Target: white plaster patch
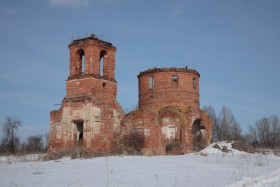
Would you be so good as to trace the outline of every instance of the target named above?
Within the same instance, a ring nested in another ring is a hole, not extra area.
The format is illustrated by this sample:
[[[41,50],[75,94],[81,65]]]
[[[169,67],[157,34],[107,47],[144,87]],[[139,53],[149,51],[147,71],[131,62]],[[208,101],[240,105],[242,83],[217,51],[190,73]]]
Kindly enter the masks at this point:
[[[91,115],[87,116],[92,122],[91,125],[92,123],[92,135],[100,134],[101,124],[101,109],[97,107],[93,106],[92,108],[91,106]]]
[[[144,136],[146,137],[150,136],[150,129],[144,129]]]
[[[70,116],[70,111],[69,107],[64,107],[63,109],[62,118],[61,122],[64,124],[68,124],[71,119],[70,118],[71,114]]]
[[[62,138],[62,125],[56,125],[56,139],[59,140]]]
[[[120,126],[120,121],[119,114],[114,108],[113,110],[113,114],[114,120],[113,124],[114,128],[116,128]]]
[[[80,113],[83,111],[79,110],[74,110],[73,113],[73,118],[76,119],[81,119],[82,118],[82,114]]]
[[[163,134],[165,135],[167,139],[175,138],[176,133],[177,129],[175,125],[170,124],[168,125],[167,125],[161,128],[161,130],[162,134]]]
[[[96,107],[92,107],[92,112],[94,117],[96,118],[100,116],[101,110],[100,108]]]
[[[163,123],[166,124],[170,123],[170,119],[165,117],[165,118],[162,119]]]
[[[101,111],[100,108],[94,107],[92,107],[92,112],[94,117],[96,117],[100,116]]]
[[[95,135],[100,133],[100,129],[101,123],[99,122],[93,122],[93,129],[92,127],[93,131],[94,136]]]
[[[90,103],[85,104],[82,108],[78,109],[68,107],[64,107],[62,117],[63,128],[67,129],[67,133],[66,136],[71,139],[75,139],[77,138],[73,136],[73,134],[77,134],[77,129],[75,123],[73,123],[73,120],[78,120],[82,119],[84,122],[84,129],[89,128],[91,132],[90,134],[84,133],[84,138],[87,137],[93,137],[93,135],[98,134],[100,133],[101,123],[100,124],[101,118],[101,109],[93,105]]]
[[[202,129],[200,130],[203,137],[205,136],[205,129]]]

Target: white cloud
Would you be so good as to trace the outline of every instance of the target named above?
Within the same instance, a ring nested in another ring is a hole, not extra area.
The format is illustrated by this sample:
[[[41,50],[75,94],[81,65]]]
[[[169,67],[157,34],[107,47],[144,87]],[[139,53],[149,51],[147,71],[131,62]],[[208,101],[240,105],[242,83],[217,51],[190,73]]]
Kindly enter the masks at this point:
[[[65,7],[78,8],[76,9],[83,8],[87,8],[89,4],[89,0],[49,0],[50,5],[54,6]]]

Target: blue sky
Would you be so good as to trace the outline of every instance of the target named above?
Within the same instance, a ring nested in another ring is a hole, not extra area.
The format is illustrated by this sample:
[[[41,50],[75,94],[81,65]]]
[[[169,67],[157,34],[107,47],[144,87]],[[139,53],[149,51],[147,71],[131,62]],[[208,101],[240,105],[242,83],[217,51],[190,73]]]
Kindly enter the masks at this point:
[[[280,78],[280,1],[276,0],[148,0],[137,1],[126,0],[2,0],[0,4],[0,100],[0,121],[4,120],[7,115],[16,116],[22,120],[24,126],[18,131],[22,138],[29,135],[49,132],[49,111],[59,108],[53,104],[60,103],[66,93],[65,84],[69,70],[69,54],[68,45],[73,39],[94,33],[102,39],[111,42],[117,47],[116,60],[116,78],[118,82],[118,100],[126,111],[137,105],[138,99],[138,87],[137,76],[140,71],[155,67],[183,67],[187,66],[200,72],[200,88],[201,106],[213,105],[217,114],[223,105],[230,108],[244,130],[251,124],[262,117],[276,114],[280,117]]]

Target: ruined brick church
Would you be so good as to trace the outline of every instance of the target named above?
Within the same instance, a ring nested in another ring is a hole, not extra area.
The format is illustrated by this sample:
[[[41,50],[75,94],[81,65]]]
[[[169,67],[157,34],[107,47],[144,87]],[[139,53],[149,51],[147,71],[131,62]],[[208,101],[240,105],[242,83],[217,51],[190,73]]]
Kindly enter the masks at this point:
[[[59,110],[53,110],[50,115],[49,151],[70,149],[77,146],[82,147],[93,152],[102,154],[111,152],[115,148],[120,146],[127,147],[133,147],[143,154],[147,155],[160,154],[180,154],[190,152],[199,147],[203,147],[207,145],[211,142],[212,134],[212,126],[210,118],[204,111],[200,110],[199,97],[199,82],[200,74],[195,70],[184,68],[153,68],[142,72],[138,75],[139,87],[139,94],[138,109],[125,114],[116,99],[117,91],[117,82],[115,79],[115,58],[116,48],[111,43],[100,40],[94,34],[89,37],[75,40],[68,46],[70,51],[70,71],[68,79],[66,81],[66,95],[63,100]]]

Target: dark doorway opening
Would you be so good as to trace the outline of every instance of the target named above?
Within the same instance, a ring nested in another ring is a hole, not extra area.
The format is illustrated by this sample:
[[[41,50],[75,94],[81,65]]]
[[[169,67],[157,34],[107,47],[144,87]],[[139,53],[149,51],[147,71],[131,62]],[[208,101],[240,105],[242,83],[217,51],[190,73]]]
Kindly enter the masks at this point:
[[[201,119],[196,119],[193,124],[192,129],[192,134],[193,144],[193,148],[195,151],[199,151],[204,148],[203,141],[203,135],[202,131],[204,128],[201,124]]]
[[[77,139],[78,143],[82,143],[83,141],[83,121],[79,121],[75,122],[77,129]]]

